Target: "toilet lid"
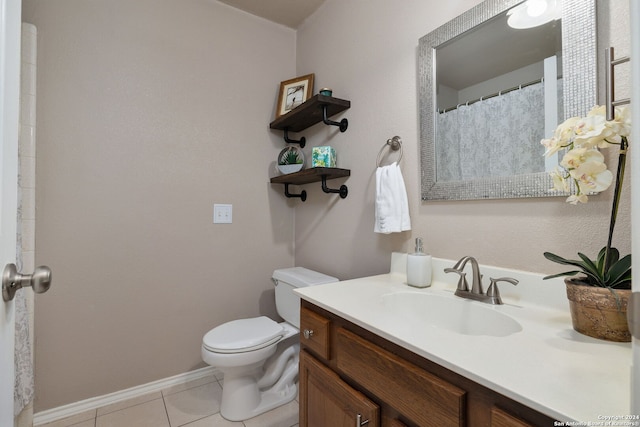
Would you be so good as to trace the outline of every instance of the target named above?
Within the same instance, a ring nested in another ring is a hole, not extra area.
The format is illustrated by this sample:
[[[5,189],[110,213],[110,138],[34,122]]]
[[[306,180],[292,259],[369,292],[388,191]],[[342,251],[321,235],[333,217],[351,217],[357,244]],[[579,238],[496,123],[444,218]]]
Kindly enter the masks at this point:
[[[207,333],[203,339],[203,346],[207,349],[213,352],[224,353],[236,353],[256,350],[270,345],[280,340],[284,333],[284,329],[280,324],[265,316],[260,317],[241,319],[228,322],[216,327]]]

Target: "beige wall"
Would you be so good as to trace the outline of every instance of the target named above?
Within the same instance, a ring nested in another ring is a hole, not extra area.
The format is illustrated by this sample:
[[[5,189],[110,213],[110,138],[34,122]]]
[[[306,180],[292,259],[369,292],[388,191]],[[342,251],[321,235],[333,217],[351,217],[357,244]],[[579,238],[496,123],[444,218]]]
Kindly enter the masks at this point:
[[[37,263],[51,266],[54,278],[51,291],[35,301],[37,411],[128,388],[204,366],[199,355],[202,335],[214,326],[234,318],[275,313],[270,275],[275,268],[293,266],[293,211],[278,189],[268,183],[273,161],[283,146],[281,137],[267,128],[273,117],[279,81],[295,76],[295,32],[209,0],[55,0],[24,0],[24,20],[38,27]],[[233,225],[212,224],[213,203],[233,203]]]
[[[480,0],[459,0],[443,2],[407,0],[401,3],[385,0],[358,1],[328,0],[297,32],[297,74],[316,72],[316,87],[332,87],[335,96],[351,100],[351,109],[342,114],[351,121],[347,132],[339,135],[335,128],[317,127],[307,133],[308,147],[324,144],[326,139],[337,150],[339,166],[351,169],[351,176],[345,182],[349,188],[349,197],[344,200],[325,195],[315,187],[309,193],[309,200],[296,208],[296,264],[316,268],[344,279],[388,271],[390,250],[412,251],[415,237],[423,236],[427,252],[439,257],[456,259],[473,254],[481,263],[544,273],[562,271],[562,267],[549,262],[542,255],[545,250],[572,257],[579,251],[594,255],[606,244],[612,191],[593,197],[587,206],[566,205],[563,198],[475,201],[421,202],[420,195],[418,103],[416,97],[416,62],[418,39],[459,14],[478,4]],[[400,135],[404,142],[403,172],[410,202],[413,231],[392,235],[381,235],[373,233],[376,156],[385,141],[393,135]],[[599,52],[611,42],[620,56],[628,54],[629,40],[627,2],[617,1],[598,2]],[[629,189],[626,187],[613,243],[626,253],[630,251]]]

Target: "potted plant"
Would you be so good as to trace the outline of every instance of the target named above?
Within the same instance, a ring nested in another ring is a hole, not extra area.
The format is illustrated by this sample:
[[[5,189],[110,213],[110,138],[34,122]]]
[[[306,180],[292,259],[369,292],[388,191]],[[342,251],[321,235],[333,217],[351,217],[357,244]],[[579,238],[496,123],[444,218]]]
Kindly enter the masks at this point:
[[[573,204],[588,202],[588,194],[604,191],[613,183],[614,175],[608,169],[599,148],[619,147],[619,156],[607,244],[599,252],[595,260],[578,251],[579,260],[567,259],[546,251],[543,255],[551,261],[573,267],[570,271],[547,276],[543,279],[566,276],[565,280],[572,318],[573,328],[580,333],[605,340],[627,342],[631,340],[626,318],[627,305],[631,290],[631,254],[621,257],[618,250],[612,246],[612,238],[615,225],[625,169],[626,153],[631,126],[629,110],[625,107],[616,107],[613,119],[607,120],[604,106],[599,106],[592,109],[587,116],[570,118],[557,128],[553,137],[540,141],[546,148],[546,155],[550,156],[561,150],[565,150],[562,160],[552,175],[555,190],[571,193],[566,202]]]
[[[302,151],[297,148],[298,147],[290,146],[281,151],[278,157],[278,168],[281,173],[285,174],[297,172],[303,168],[304,164],[304,157]]]

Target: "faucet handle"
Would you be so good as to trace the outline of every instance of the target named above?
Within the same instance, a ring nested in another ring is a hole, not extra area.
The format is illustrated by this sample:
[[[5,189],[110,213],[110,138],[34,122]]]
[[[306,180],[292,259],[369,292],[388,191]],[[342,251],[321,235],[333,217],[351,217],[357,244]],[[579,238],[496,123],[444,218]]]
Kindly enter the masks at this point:
[[[466,278],[466,273],[455,268],[445,268],[444,271],[446,273],[456,273],[460,275],[459,280],[457,286],[457,290],[463,291],[467,291],[469,290],[468,285]]]
[[[490,285],[486,292],[487,297],[492,297],[496,302],[496,304],[502,304],[502,302],[497,284],[499,282],[507,282],[516,285],[520,282],[516,279],[505,277],[500,278],[490,278]]]

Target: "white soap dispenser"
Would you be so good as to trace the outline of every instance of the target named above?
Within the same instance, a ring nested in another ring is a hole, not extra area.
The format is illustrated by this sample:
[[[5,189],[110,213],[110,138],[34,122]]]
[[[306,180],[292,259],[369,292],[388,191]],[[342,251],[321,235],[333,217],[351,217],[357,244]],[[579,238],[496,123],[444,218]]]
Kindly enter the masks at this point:
[[[432,260],[431,256],[424,253],[423,248],[422,238],[418,237],[416,240],[415,253],[409,254],[407,256],[407,284],[414,287],[423,288],[431,285],[432,271],[432,265],[431,267]]]

